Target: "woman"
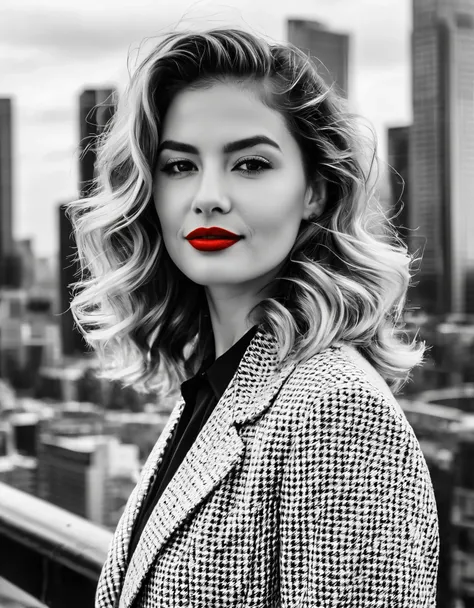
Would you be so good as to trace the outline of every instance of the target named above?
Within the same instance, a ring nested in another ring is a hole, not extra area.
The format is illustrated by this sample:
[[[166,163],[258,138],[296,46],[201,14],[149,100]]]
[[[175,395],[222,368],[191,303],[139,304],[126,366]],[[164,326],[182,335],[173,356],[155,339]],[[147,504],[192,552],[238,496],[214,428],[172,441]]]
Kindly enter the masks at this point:
[[[97,188],[93,196],[71,205],[80,260],[86,275],[72,304],[77,324],[108,366],[108,376],[149,388],[157,388],[165,375],[170,391],[180,387],[182,394],[145,465],[116,530],[97,588],[96,607],[295,608],[435,607],[439,542],[437,514],[431,479],[418,441],[393,395],[408,379],[410,369],[422,361],[425,345],[405,342],[400,324],[413,261],[376,204],[369,185],[371,161],[355,123],[334,91],[326,86],[306,56],[291,45],[271,44],[249,33],[225,28],[199,33],[171,33],[140,64],[99,147]]]

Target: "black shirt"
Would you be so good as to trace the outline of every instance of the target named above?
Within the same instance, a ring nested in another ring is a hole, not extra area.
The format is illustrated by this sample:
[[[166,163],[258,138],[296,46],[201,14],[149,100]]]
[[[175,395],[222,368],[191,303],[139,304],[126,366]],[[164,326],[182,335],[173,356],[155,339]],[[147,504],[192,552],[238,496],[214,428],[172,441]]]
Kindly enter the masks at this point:
[[[246,334],[229,349],[214,361],[215,355],[214,348],[205,358],[197,374],[181,384],[181,393],[186,403],[179,421],[165,451],[157,476],[148,493],[137,517],[132,533],[129,548],[129,561],[132,556],[148,519],[164,490],[188,452],[191,446],[222,396],[235,373],[242,358],[250,342],[256,333],[259,326],[254,325]]]

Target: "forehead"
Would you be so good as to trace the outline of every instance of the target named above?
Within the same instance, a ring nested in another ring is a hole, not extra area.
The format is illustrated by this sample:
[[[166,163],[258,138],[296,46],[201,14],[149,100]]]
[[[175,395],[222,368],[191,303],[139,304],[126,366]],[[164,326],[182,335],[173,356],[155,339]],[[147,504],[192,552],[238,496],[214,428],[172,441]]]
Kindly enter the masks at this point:
[[[186,89],[180,92],[173,100],[168,110],[163,127],[163,139],[170,138],[191,143],[191,140],[219,141],[223,140],[238,139],[253,135],[257,132],[266,134],[278,139],[283,144],[291,135],[281,114],[265,105],[261,100],[257,90],[234,83],[216,83],[208,88],[202,89]]]

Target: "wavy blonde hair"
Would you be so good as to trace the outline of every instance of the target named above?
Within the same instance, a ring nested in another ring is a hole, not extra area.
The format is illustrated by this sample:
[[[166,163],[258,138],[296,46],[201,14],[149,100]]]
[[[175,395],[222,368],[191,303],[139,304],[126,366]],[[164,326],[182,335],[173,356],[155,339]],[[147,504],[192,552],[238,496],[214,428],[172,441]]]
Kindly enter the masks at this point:
[[[152,194],[153,176],[163,123],[175,95],[186,88],[208,87],[217,81],[234,80],[257,87],[263,104],[281,113],[302,152],[305,174],[310,183],[325,182],[325,209],[315,222],[303,220],[292,250],[267,293],[272,293],[249,312],[249,318],[263,325],[277,340],[280,366],[289,359],[301,363],[339,340],[354,344],[370,360],[395,393],[408,381],[410,370],[423,361],[425,342],[408,342],[402,318],[414,260],[374,196],[376,167],[375,144],[368,145],[358,126],[357,117],[347,111],[345,101],[323,81],[310,59],[293,45],[271,43],[251,33],[233,28],[217,28],[202,32],[174,32],[167,35],[138,66],[118,104],[117,111],[97,143],[97,174],[93,195],[70,203],[68,211],[74,228],[82,276],[75,286],[71,308],[78,327],[103,363],[103,375],[149,390],[167,385],[168,393],[179,389],[179,384],[196,372],[213,337],[204,287],[193,283],[174,265],[165,248]]]

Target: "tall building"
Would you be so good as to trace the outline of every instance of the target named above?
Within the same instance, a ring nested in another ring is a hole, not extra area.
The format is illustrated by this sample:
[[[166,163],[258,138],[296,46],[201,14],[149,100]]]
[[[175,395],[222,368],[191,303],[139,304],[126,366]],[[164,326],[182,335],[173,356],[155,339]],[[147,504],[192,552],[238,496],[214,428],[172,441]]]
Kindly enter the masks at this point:
[[[33,242],[31,238],[27,239],[16,240],[14,244],[14,251],[15,265],[17,269],[15,274],[12,278],[11,282],[13,287],[29,289],[35,284],[35,273],[36,261],[33,246]]]
[[[12,218],[12,198],[13,194],[12,181],[12,100],[9,98],[0,98],[0,287],[4,286],[9,284],[8,262],[10,257],[13,253]]]
[[[388,163],[390,167],[389,177],[390,181],[390,216],[394,225],[397,227],[400,237],[407,241],[407,233],[405,229],[409,224],[410,189],[409,168],[409,141],[410,127],[404,126],[402,127],[393,127],[388,129]]]
[[[63,203],[58,207],[59,219],[59,281],[61,337],[62,351],[64,355],[72,356],[81,354],[87,351],[87,347],[80,333],[75,326],[73,317],[70,310],[71,292],[71,284],[78,280],[79,265],[74,257],[76,253],[72,224],[66,214],[66,207]]]
[[[339,93],[348,98],[349,90],[349,35],[330,31],[322,24],[316,21],[297,19],[289,19],[287,23],[288,27],[288,41],[310,55],[314,62],[320,74],[329,86],[335,83]]]
[[[108,122],[114,114],[116,102],[114,89],[105,88],[103,89],[85,89],[80,96],[79,103],[80,155],[79,178],[80,182],[79,186],[81,197],[88,195],[91,189],[93,179],[95,175],[95,164],[96,156],[95,149],[96,139],[102,132]]]
[[[413,0],[412,64],[413,122],[410,139],[410,199],[414,202],[410,207],[410,228],[418,230],[410,238],[412,251],[418,250],[423,256],[421,271],[417,276],[419,297],[427,313],[474,313],[474,174],[474,0]]]
[[[81,198],[89,195],[92,187],[92,181],[95,175],[95,165],[96,157],[95,146],[97,137],[103,132],[104,128],[114,113],[116,104],[115,93],[114,89],[87,89],[82,92],[79,99],[79,126],[80,138],[79,189]],[[70,285],[79,279],[79,264],[75,259],[76,245],[71,223],[65,212],[66,207],[60,204],[59,211],[60,250],[59,254],[60,262],[59,268],[62,348],[65,355],[73,355],[86,352],[87,348],[79,332],[75,329],[72,314],[69,308],[72,295]]]

